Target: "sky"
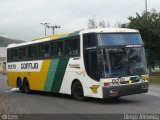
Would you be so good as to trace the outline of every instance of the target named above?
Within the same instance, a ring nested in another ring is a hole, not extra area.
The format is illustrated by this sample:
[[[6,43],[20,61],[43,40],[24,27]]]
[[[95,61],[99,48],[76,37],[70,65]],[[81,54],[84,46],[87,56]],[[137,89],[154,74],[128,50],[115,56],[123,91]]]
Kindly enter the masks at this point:
[[[30,40],[44,36],[44,26],[40,24],[46,22],[53,26],[54,25],[60,25],[61,28],[55,30],[55,33],[67,32],[71,32],[83,29],[86,29],[88,24],[88,20],[94,18],[96,22],[103,21],[114,26],[117,22],[124,23],[130,22],[126,19],[130,16],[136,16],[136,12],[141,13],[145,8],[145,0],[0,0],[0,36],[16,39],[29,41]],[[154,8],[158,12],[160,12],[160,0],[148,0],[148,12]],[[47,28],[47,35],[52,35],[52,30]]]

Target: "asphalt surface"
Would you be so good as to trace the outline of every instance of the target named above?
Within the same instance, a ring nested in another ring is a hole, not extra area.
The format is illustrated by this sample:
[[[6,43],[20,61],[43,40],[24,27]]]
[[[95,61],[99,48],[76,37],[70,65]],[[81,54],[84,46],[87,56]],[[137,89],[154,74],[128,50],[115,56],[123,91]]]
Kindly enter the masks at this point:
[[[93,98],[83,102],[74,100],[71,96],[51,93],[38,92],[34,92],[31,94],[18,93],[18,89],[13,89],[8,87],[6,81],[6,76],[2,74],[0,74],[0,113],[15,114],[132,114],[141,113],[145,114],[149,113],[156,114],[160,113],[160,86],[158,85],[150,85],[150,88],[148,93],[144,94],[133,95],[120,98],[120,99],[112,101],[108,100],[94,99]]]

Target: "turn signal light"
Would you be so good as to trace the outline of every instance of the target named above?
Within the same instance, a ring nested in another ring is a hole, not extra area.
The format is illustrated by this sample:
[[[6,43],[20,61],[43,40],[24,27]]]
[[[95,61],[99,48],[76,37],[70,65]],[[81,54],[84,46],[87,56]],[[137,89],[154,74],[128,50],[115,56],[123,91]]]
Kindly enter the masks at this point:
[[[105,88],[106,87],[109,87],[110,85],[110,83],[104,83]]]

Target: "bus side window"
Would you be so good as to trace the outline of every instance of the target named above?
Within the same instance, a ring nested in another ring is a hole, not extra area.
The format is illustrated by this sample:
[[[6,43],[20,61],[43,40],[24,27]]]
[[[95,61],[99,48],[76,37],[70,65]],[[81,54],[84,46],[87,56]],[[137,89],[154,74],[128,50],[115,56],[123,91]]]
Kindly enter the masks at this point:
[[[74,38],[72,38],[68,40],[65,40],[65,55],[74,56],[75,56],[79,55],[80,51],[80,41],[78,37]]]
[[[72,40],[71,39],[67,39],[66,41],[65,39],[65,55],[69,56],[72,55],[72,48],[73,44],[72,46]]]
[[[44,45],[40,44],[38,46],[38,57],[41,57],[39,58],[43,57],[43,46]]]
[[[50,48],[49,43],[47,43],[43,45],[43,51],[42,49],[43,53],[43,57],[45,57],[45,58],[50,56],[50,50],[49,52]]]
[[[18,51],[18,59],[21,60],[22,58],[22,48],[19,48]]]
[[[78,37],[76,38],[74,38],[73,41],[73,55],[79,55],[80,51],[80,41]]]
[[[24,48],[20,48],[18,49],[19,55],[19,59],[22,60],[26,60],[27,58],[27,47],[22,47]]]
[[[35,59],[37,58],[37,46],[32,46],[32,58]]]
[[[61,42],[57,42],[57,44],[58,56],[63,56],[63,47],[64,49],[63,45],[63,41],[59,41]]]
[[[38,45],[38,56],[41,58],[46,58],[50,56],[50,48],[49,43],[45,43]]]
[[[15,55],[16,50],[14,49],[12,49],[11,53],[12,61],[15,61],[16,59],[16,55],[15,57],[16,53]]]
[[[13,61],[17,61],[18,59],[18,49],[17,48],[13,49],[13,50],[11,54],[13,54],[12,59],[13,57]]]
[[[7,61],[11,61],[11,49],[7,49]]]
[[[26,52],[25,54],[25,48],[21,48],[20,51],[21,49],[21,59],[23,60],[27,59],[25,57]]]
[[[13,61],[14,51],[14,49],[11,49],[11,53],[10,51],[11,57],[11,61]]]
[[[29,46],[28,49],[28,58],[31,59],[36,59],[37,57],[37,46],[33,45],[35,46]]]
[[[51,56],[58,56],[57,47],[57,42],[53,41],[55,42],[51,42]]]

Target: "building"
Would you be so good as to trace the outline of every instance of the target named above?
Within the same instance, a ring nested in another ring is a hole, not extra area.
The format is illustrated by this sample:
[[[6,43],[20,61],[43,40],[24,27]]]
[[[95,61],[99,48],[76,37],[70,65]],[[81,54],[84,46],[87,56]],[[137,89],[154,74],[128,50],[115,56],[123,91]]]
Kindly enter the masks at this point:
[[[0,72],[5,71],[3,69],[5,68],[6,60],[6,47],[0,47]]]
[[[5,72],[6,68],[6,62],[7,54],[6,47],[10,44],[17,43],[21,43],[26,41],[12,39],[8,38],[7,38],[0,36],[0,72]]]

